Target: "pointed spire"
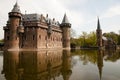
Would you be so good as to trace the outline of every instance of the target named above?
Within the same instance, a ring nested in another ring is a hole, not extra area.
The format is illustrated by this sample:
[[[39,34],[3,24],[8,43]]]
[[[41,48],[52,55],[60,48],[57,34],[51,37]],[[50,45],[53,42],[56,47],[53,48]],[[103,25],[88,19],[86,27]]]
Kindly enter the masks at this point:
[[[12,12],[16,12],[21,13],[19,5],[18,6],[17,0],[12,10]]]
[[[98,18],[97,29],[100,30],[101,29],[100,26],[99,16]]]
[[[65,12],[64,17],[62,23],[69,23],[68,19],[66,15],[66,14]]]

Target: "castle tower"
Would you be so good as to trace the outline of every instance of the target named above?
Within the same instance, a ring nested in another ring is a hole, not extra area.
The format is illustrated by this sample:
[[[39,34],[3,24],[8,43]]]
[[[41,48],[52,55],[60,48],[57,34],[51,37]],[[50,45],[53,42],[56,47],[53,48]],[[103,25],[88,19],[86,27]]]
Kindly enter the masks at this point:
[[[61,27],[63,32],[62,36],[63,34],[63,40],[62,38],[63,42],[63,48],[70,49],[70,32],[71,24],[70,24],[66,15],[65,13],[63,20],[61,24]]]
[[[98,17],[97,29],[96,32],[97,41],[97,45],[99,48],[102,47],[102,31],[100,27],[100,22]]]
[[[20,9],[17,3],[17,1],[13,8],[11,12],[9,12],[9,26],[4,27],[5,33],[4,40],[5,38],[5,48],[8,49],[18,49],[19,47],[19,39],[18,30],[21,20],[22,15],[20,11]]]

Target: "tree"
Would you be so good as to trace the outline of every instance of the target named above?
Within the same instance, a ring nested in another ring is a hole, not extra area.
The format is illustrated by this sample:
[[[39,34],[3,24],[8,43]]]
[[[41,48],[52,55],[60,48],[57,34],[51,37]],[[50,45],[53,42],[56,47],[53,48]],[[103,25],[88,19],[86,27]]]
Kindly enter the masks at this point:
[[[76,37],[76,33],[74,29],[71,28],[70,31],[70,36],[71,38],[75,38]]]
[[[81,46],[96,46],[96,33],[94,32],[90,32],[89,34],[85,32],[82,32],[82,35],[80,35],[79,40],[81,44]]]
[[[102,35],[108,38],[110,38],[117,43],[118,43],[118,41],[119,35],[114,32],[108,32],[110,33],[105,33]]]

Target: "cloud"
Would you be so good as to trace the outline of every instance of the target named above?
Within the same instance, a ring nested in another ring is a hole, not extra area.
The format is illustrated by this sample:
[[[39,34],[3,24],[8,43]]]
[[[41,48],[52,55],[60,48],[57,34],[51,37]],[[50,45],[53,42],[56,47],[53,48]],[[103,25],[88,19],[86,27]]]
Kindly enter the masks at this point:
[[[116,5],[114,6],[113,6],[106,11],[102,17],[112,17],[120,15],[120,5]]]
[[[32,13],[34,13],[43,14],[45,17],[47,13],[50,19],[55,18],[55,20],[60,22],[61,24],[64,14],[65,13],[66,13],[68,17],[69,21],[72,25],[72,27],[76,32],[78,35],[83,31],[89,32],[91,30],[95,30],[96,26],[96,17],[98,14],[98,12],[101,16],[100,17],[101,22],[103,20],[101,19],[110,18],[111,16],[111,20],[114,16],[120,15],[120,6],[118,5],[113,6],[114,3],[112,3],[112,5],[105,5],[103,7],[103,4],[101,9],[101,4],[103,3],[106,4],[106,2],[109,4],[107,1],[103,1],[97,2],[99,1],[92,0],[92,2],[88,2],[88,0],[19,0],[18,3],[20,7],[22,13],[25,14],[25,10],[27,14]],[[0,30],[2,33],[1,35],[0,33],[0,38],[3,38],[3,31],[2,26],[5,26],[8,19],[8,11],[9,13],[12,9],[16,1],[17,0],[10,0],[12,1],[5,0],[1,0],[0,5],[1,8],[0,9],[1,13],[0,14]],[[108,8],[108,7],[111,7],[109,9]],[[104,26],[106,24],[105,22]],[[120,24],[116,23],[117,24],[119,25]],[[110,24],[106,25],[109,26],[109,25]],[[99,2],[100,4],[98,4]],[[99,7],[100,9],[98,9]],[[94,5],[95,4],[97,5]]]
[[[79,3],[80,2],[85,1],[83,0],[74,0],[76,1],[72,0],[73,1],[65,0],[41,0],[43,1],[39,0],[19,0],[18,3],[18,4],[20,7],[21,12],[22,12],[24,15],[26,10],[27,12],[25,13],[29,14],[30,13],[34,13],[43,14],[45,17],[47,13],[51,19],[54,18],[61,23],[62,19],[63,19],[64,13],[66,13],[68,17],[70,23],[72,23],[72,28],[76,30],[77,30],[77,26],[78,27],[85,22],[84,21],[83,13],[79,12],[81,11],[71,10],[71,8],[66,6],[69,6],[64,4],[68,4],[72,6]],[[7,4],[7,1],[8,0],[2,0],[0,4],[0,7],[2,7],[5,9],[3,11],[2,8],[0,8],[1,12],[2,10],[1,14],[0,19],[1,17],[0,26],[1,26],[5,26],[6,24],[7,19],[8,21],[8,11],[9,13],[12,9],[16,1],[16,0],[9,1]],[[1,27],[0,31],[2,31],[2,34],[0,34],[0,38],[3,38],[3,31],[2,27]],[[6,6],[7,5],[7,8]]]

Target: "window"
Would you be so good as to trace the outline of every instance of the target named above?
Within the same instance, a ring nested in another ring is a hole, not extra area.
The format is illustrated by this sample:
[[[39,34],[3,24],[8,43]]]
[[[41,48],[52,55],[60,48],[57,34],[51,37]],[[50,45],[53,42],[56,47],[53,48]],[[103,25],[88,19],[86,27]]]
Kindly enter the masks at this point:
[[[16,39],[17,41],[17,37],[16,35]]]
[[[33,41],[35,39],[35,35],[33,35]]]
[[[9,40],[9,36],[7,36],[7,40]]]
[[[45,40],[47,40],[47,36],[45,36]]]
[[[39,39],[41,39],[41,35],[39,35]]]

